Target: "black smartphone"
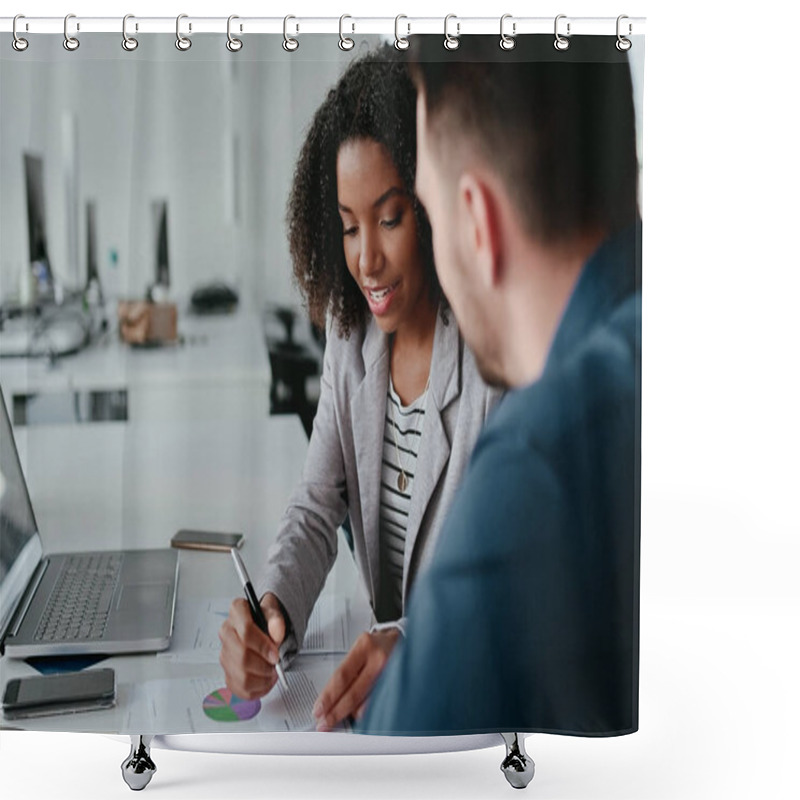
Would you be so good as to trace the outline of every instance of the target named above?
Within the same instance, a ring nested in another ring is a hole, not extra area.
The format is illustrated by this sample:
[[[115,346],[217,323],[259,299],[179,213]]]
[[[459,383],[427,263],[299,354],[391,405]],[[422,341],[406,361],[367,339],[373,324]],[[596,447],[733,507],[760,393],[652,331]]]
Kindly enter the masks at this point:
[[[171,545],[176,548],[195,549],[218,551],[229,551],[234,548],[240,548],[244,539],[243,533],[235,533],[181,529],[171,538]]]
[[[113,707],[116,695],[115,676],[114,670],[109,668],[102,668],[73,673],[31,677],[13,679],[8,682],[3,699],[3,711],[5,718],[9,720],[93,710]]]

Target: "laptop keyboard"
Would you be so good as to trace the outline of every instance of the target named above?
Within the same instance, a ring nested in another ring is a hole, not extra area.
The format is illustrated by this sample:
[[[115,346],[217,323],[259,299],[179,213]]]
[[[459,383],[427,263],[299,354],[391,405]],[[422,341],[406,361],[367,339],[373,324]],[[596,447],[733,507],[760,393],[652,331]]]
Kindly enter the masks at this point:
[[[113,595],[121,568],[122,555],[114,552],[69,556],[66,560],[33,638],[39,641],[86,640],[100,639],[104,634]]]

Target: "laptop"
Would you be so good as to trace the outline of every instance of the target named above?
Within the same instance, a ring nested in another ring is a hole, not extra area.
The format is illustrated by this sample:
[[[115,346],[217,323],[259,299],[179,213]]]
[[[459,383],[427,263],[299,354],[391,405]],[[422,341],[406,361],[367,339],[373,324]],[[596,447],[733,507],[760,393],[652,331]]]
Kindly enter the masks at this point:
[[[18,455],[4,398],[0,389],[0,571],[0,653],[15,658],[103,653],[108,654],[151,652],[166,649],[171,640],[177,587],[178,555],[175,549],[104,551],[45,555]]]

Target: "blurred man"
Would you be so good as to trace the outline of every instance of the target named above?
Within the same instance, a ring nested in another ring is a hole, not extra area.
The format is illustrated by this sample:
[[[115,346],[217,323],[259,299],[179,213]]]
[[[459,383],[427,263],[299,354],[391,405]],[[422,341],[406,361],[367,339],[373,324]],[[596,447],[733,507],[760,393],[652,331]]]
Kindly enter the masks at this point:
[[[641,231],[637,203],[637,166],[631,78],[626,58],[614,51],[598,63],[575,41],[569,53],[533,59],[522,38],[512,54],[499,51],[495,37],[464,37],[458,54],[443,54],[439,38],[423,37],[411,67],[418,90],[418,192],[432,222],[437,272],[460,326],[486,380],[509,390],[481,434],[428,570],[419,579],[411,598],[406,638],[394,654],[371,699],[360,729],[373,733],[420,734],[542,731],[586,735],[628,734],[638,728],[638,544],[639,540]]]

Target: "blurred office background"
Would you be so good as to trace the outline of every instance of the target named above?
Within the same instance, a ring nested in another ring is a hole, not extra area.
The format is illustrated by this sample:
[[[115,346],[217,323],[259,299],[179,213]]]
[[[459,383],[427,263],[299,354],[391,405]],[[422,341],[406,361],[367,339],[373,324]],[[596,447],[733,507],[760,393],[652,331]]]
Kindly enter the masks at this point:
[[[51,549],[66,549],[118,543],[162,546],[179,527],[246,531],[257,544],[259,531],[274,532],[291,488],[298,480],[318,391],[323,343],[315,339],[293,284],[285,224],[286,205],[296,160],[312,115],[350,60],[378,40],[360,41],[354,53],[341,52],[337,37],[304,37],[299,52],[285,53],[280,36],[247,36],[241,53],[228,53],[223,36],[195,36],[190,51],[178,52],[173,34],[142,35],[136,52],[122,50],[120,34],[82,35],[79,51],[67,53],[59,36],[31,36],[27,52],[0,51],[0,380],[40,526]],[[177,308],[177,339],[140,348],[122,342],[118,334],[117,304],[120,299],[142,300],[163,274],[165,253],[169,277],[159,297]],[[239,300],[207,313],[192,303],[193,292],[222,282]],[[42,242],[57,291],[25,283]],[[85,292],[94,270],[101,291]]]
[[[353,55],[339,51],[336,36],[306,36],[297,54],[283,51],[280,36],[247,36],[241,53],[230,54],[219,36],[196,36],[189,52],[178,52],[172,34],[144,35],[136,52],[125,53],[116,34],[84,35],[79,51],[66,53],[58,36],[33,37],[28,52],[4,54],[0,74],[0,176],[3,188],[0,203],[0,291],[4,299],[17,293],[20,271],[29,261],[23,161],[23,152],[38,154],[43,160],[48,247],[54,273],[68,286],[82,286],[86,267],[85,202],[95,201],[100,279],[108,296],[140,296],[153,278],[155,251],[151,203],[159,198],[168,201],[170,280],[176,296],[188,295],[193,287],[220,278],[237,287],[243,302],[258,308],[265,302],[297,303],[291,279],[284,217],[296,156],[314,111]]]
[[[284,220],[296,159],[314,111],[350,61],[376,44],[378,37],[360,39],[354,52],[341,52],[336,36],[306,36],[298,53],[285,53],[280,36],[248,36],[240,53],[229,53],[219,35],[195,36],[190,50],[180,53],[171,34],[141,36],[136,52],[124,51],[116,34],[83,35],[79,51],[67,53],[59,36],[33,37],[28,51],[3,53],[0,74],[0,351],[0,373],[15,424],[53,423],[143,417],[298,414],[308,434],[318,397],[323,341],[309,324],[293,281]],[[154,298],[176,304],[180,357],[170,354],[137,355],[117,342],[117,300],[143,300],[157,283],[166,284]],[[235,322],[199,321],[193,293],[205,287]],[[87,301],[85,290],[94,275],[99,285],[102,325],[85,315],[98,300],[97,290]],[[46,253],[48,280],[29,279],[40,249]],[[173,384],[192,385],[191,393],[152,388],[167,372]],[[236,302],[229,307],[212,290],[231,291]]]
[[[15,424],[36,422],[35,405],[44,421],[117,418],[166,407],[166,397],[141,390],[167,371],[175,382],[206,381],[203,397],[220,396],[208,405],[209,418],[223,408],[240,415],[236,382],[247,370],[263,379],[264,403],[251,387],[247,414],[264,406],[272,413],[298,413],[308,433],[315,409],[322,349],[319,332],[311,331],[293,281],[284,219],[297,155],[314,112],[350,61],[380,43],[380,36],[360,37],[353,52],[340,51],[336,35],[305,35],[297,52],[285,53],[280,36],[245,36],[242,51],[230,54],[220,35],[196,35],[188,52],[176,50],[174,34],[143,35],[135,52],[124,51],[119,34],[86,34],[76,52],[66,52],[60,36],[32,36],[27,52],[2,51],[0,77],[0,344],[2,383],[13,396]],[[177,333],[185,357],[158,355],[131,357],[128,348],[107,346],[116,335],[118,299],[142,300],[147,296],[170,301],[177,308]],[[204,288],[229,290],[237,302],[227,308],[218,291],[211,299],[238,317],[238,326],[193,324],[192,293]],[[34,317],[28,312],[37,295],[37,280],[28,281],[38,249],[46,250],[47,271],[55,289],[52,299],[38,286],[41,313]],[[641,159],[642,40],[631,51]],[[200,413],[184,392],[164,415]],[[100,301],[103,319],[79,320],[81,313]],[[75,308],[66,315],[59,306],[71,292]],[[56,357],[63,361],[60,384],[50,366]],[[85,289],[94,276],[99,285],[86,301]],[[242,317],[249,314],[258,320],[256,329]]]
[[[173,34],[145,35],[135,53],[124,52],[117,34],[93,34],[82,37],[79,51],[66,53],[58,36],[33,37],[27,53],[3,52],[0,76],[0,181],[0,300],[17,294],[20,272],[29,261],[23,161],[23,152],[38,154],[43,160],[45,208],[49,253],[55,275],[68,286],[80,287],[85,280],[87,253],[85,211],[87,199],[95,202],[98,269],[107,296],[140,296],[153,278],[155,250],[151,205],[156,199],[167,201],[171,282],[176,296],[188,295],[193,287],[220,278],[238,287],[242,301],[259,309],[265,302],[298,303],[291,278],[284,218],[294,165],[307,125],[326,92],[354,55],[340,51],[335,35],[305,35],[297,53],[284,53],[279,36],[245,36],[245,46],[236,55],[228,52],[220,35],[196,36],[189,52],[177,52]],[[379,41],[377,37],[361,37],[355,55]],[[634,68],[638,112],[642,71]],[[643,46],[632,48],[631,58],[644,59]]]

